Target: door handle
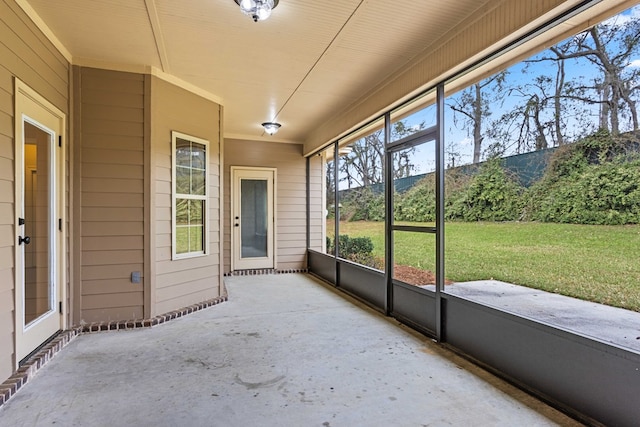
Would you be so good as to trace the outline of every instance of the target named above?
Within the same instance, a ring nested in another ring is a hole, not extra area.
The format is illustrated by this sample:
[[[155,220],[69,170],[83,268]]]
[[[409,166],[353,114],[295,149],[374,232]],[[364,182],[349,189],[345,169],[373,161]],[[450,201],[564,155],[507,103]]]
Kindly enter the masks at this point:
[[[19,236],[18,241],[19,245],[23,243],[26,245],[28,245],[30,242],[30,237],[28,236],[24,236],[26,237]]]

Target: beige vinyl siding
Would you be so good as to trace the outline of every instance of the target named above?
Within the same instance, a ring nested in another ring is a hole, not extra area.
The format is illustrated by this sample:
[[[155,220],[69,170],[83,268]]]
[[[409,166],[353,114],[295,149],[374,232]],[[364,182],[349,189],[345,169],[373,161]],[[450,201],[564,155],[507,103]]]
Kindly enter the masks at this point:
[[[325,223],[326,219],[325,212],[325,202],[323,196],[326,183],[323,177],[324,168],[322,156],[317,155],[309,157],[310,165],[310,184],[309,188],[310,208],[310,248],[319,251],[323,251],[325,239]]]
[[[220,229],[219,225],[220,145],[220,118],[221,110],[219,105],[155,77],[151,77],[151,156],[153,180],[151,184],[153,217],[152,229],[154,250],[152,256],[153,268],[155,272],[153,287],[154,297],[152,304],[152,315],[163,313],[219,296],[220,292]],[[171,131],[175,131],[209,141],[208,151],[209,165],[209,188],[208,215],[209,249],[207,255],[184,259],[172,260],[172,221],[171,166]]]
[[[80,321],[87,322],[143,318],[143,283],[131,283],[131,272],[143,272],[144,252],[144,75],[88,68],[73,67],[77,75],[76,102],[80,102],[76,142],[80,166],[80,276],[81,282]]]
[[[14,228],[15,224],[14,211],[14,165],[15,152],[14,131],[14,78],[17,77],[68,115],[69,65],[65,59],[36,27],[17,4],[12,0],[0,0],[0,382],[11,375],[15,367],[14,350],[14,292],[15,288],[14,269]]]
[[[302,269],[306,268],[306,160],[302,155],[302,145],[296,144],[282,144],[276,143],[227,139],[225,143],[224,190],[224,218],[231,218],[230,210],[231,202],[230,179],[230,166],[265,167],[277,169],[276,232],[276,269],[281,270]],[[224,226],[224,270],[227,274],[231,268],[231,228],[230,221],[226,220]]]

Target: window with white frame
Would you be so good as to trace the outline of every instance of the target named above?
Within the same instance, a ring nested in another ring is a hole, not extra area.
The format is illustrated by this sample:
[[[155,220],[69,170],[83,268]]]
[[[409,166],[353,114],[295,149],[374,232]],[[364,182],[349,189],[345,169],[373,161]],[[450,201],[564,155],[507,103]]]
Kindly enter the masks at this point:
[[[173,131],[172,136],[172,194],[173,202],[172,229],[173,233],[172,251],[174,259],[202,255],[206,255],[208,246],[207,231],[208,185],[208,141]]]

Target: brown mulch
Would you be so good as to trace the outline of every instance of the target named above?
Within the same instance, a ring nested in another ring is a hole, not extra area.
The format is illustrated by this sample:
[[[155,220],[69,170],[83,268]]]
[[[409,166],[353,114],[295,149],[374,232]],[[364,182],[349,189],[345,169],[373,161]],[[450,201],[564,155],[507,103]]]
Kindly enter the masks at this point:
[[[410,266],[394,264],[394,278],[406,283],[418,286],[429,285],[435,285],[435,274],[432,272],[427,270],[423,270]],[[449,280],[445,280],[445,284],[449,286],[453,282]]]

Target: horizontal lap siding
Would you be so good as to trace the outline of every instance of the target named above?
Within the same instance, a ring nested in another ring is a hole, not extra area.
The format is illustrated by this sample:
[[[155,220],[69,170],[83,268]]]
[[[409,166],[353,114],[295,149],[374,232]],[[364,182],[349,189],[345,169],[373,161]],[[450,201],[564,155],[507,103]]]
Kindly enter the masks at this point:
[[[285,144],[227,139],[225,143],[225,154],[224,188],[225,200],[224,207],[225,211],[224,218],[231,218],[231,189],[230,185],[231,179],[230,170],[231,166],[267,167],[277,169],[277,181],[276,220],[277,224],[276,237],[277,251],[276,268],[280,270],[301,269],[305,268],[306,256],[306,160],[302,155],[302,146],[295,144]],[[231,234],[230,221],[226,220],[224,226],[224,271],[229,273],[231,266]]]
[[[160,314],[216,297],[220,295],[219,228],[220,140],[219,133],[220,109],[219,105],[152,76],[151,85],[151,121],[152,133],[151,142],[153,175],[152,194],[153,223],[152,227],[154,247],[153,260],[155,273],[152,308],[152,314]],[[205,256],[184,259],[172,260],[172,244],[171,145],[171,131],[179,132],[209,141],[209,204],[208,208],[209,220],[209,253]]]
[[[36,27],[18,5],[12,0],[0,0],[0,383],[14,371],[14,292],[15,288],[14,275],[14,228],[15,224],[14,211],[14,161],[15,155],[14,132],[14,78],[18,78],[68,115],[69,65],[65,59]]]
[[[323,176],[324,169],[322,156],[312,156],[309,158],[310,164],[310,187],[309,191],[310,203],[310,248],[319,251],[324,250],[325,240],[325,209],[323,196],[325,184],[325,180]]]
[[[81,202],[81,321],[88,322],[143,318],[143,284],[130,281],[132,272],[144,272],[144,76],[137,74],[117,72],[87,68],[75,68],[80,75],[79,101],[80,105],[80,134],[75,137],[80,146]]]

